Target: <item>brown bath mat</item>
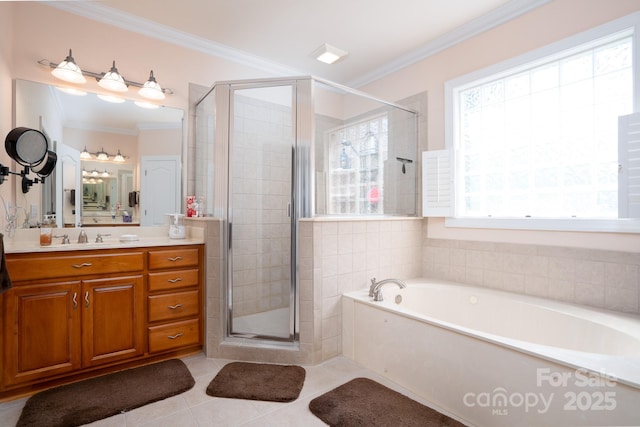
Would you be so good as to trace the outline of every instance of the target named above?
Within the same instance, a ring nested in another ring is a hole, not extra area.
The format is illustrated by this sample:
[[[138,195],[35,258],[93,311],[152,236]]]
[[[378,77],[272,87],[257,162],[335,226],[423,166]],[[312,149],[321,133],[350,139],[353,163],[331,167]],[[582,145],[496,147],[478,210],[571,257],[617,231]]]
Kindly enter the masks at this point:
[[[50,389],[33,395],[26,403],[16,427],[67,427],[83,425],[101,419],[179,394],[192,388],[195,382],[189,370],[181,360],[174,359],[162,362],[113,373]]]
[[[309,405],[311,412],[332,427],[375,426],[385,427],[389,426],[418,427],[465,426],[459,422],[413,400],[372,380],[365,378],[357,378],[341,386],[312,400]]]
[[[281,402],[289,402],[297,399],[302,388],[306,374],[305,369],[299,366],[249,363],[245,362],[233,362],[224,366],[208,386],[206,392],[209,396],[244,399]]]

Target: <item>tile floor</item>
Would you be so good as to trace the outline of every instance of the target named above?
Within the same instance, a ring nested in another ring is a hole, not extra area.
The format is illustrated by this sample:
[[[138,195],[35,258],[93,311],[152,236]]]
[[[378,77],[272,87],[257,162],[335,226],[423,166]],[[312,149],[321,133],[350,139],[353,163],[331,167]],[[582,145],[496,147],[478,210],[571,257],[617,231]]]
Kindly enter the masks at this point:
[[[210,397],[205,392],[207,386],[217,373],[229,360],[207,358],[202,354],[183,359],[196,381],[195,387],[185,393],[121,414],[89,424],[93,427],[161,427],[248,426],[252,427],[297,426],[311,427],[327,425],[309,411],[308,404],[314,398],[356,377],[369,377],[424,404],[428,403],[390,381],[344,357],[338,357],[315,366],[304,366],[306,373],[304,386],[298,399],[289,403],[268,402]],[[14,427],[19,417],[26,398],[8,402],[0,403],[0,427]]]

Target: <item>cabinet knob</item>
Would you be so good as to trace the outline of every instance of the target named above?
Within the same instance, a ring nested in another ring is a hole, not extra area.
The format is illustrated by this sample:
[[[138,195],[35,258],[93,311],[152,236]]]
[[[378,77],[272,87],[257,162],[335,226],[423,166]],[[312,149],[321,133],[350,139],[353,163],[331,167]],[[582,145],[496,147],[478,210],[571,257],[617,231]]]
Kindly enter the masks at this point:
[[[183,257],[179,256],[175,257],[171,257],[167,259],[172,262],[178,261],[183,259]]]
[[[179,333],[175,335],[170,335],[166,337],[169,339],[176,339],[182,336],[183,334],[184,333]]]
[[[179,282],[183,280],[182,278],[178,277],[179,278],[171,279],[166,280],[170,283],[175,283]]]
[[[75,310],[78,306],[78,303],[77,299],[78,293],[76,292],[75,291],[72,298],[73,303],[73,307]]]
[[[172,310],[174,310],[178,308],[180,308],[184,305],[179,303],[180,304],[173,305],[169,305],[168,308]]]

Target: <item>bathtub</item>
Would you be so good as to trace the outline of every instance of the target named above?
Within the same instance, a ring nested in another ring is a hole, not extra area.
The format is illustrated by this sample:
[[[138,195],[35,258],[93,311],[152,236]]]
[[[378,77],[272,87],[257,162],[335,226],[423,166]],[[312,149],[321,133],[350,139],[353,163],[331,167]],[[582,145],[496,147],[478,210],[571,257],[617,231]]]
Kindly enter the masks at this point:
[[[529,426],[640,425],[640,316],[627,315],[511,293],[441,281],[418,279],[407,281],[407,289],[399,289],[394,283],[383,286],[384,302],[374,302],[365,290],[343,294],[343,354],[408,389],[430,402],[438,409],[470,425],[483,426]]]

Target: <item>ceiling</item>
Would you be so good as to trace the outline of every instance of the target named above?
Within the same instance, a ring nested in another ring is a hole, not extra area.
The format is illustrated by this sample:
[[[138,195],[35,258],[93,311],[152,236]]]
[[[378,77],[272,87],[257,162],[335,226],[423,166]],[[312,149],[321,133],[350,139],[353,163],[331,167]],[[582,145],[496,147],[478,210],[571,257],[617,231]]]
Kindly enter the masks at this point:
[[[174,42],[192,46],[205,44],[210,51],[219,56],[292,75],[313,75],[350,86],[357,87],[457,42],[515,17],[550,0],[179,0],[102,0],[85,2],[53,2],[52,5],[92,18]],[[325,42],[348,52],[348,56],[331,65],[318,62],[310,54]]]

